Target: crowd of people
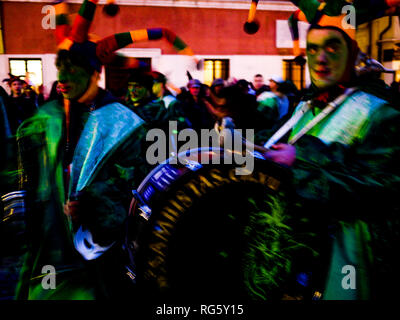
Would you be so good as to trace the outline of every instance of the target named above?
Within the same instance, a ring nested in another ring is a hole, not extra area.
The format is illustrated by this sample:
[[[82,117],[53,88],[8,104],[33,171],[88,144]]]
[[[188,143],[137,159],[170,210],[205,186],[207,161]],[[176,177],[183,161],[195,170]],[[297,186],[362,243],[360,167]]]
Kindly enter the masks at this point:
[[[6,81],[12,94],[0,90],[1,190],[2,199],[0,293],[1,299],[90,299],[121,298],[129,296],[130,287],[127,283],[120,249],[132,194],[154,167],[146,163],[147,133],[152,127],[167,130],[169,121],[177,121],[179,129],[190,128],[196,131],[221,127],[229,120],[230,128],[255,129],[254,148],[263,158],[291,171],[291,217],[275,216],[266,212],[261,220],[254,222],[260,230],[274,230],[274,248],[268,249],[262,243],[254,249],[261,258],[254,268],[261,271],[251,281],[257,288],[257,299],[373,299],[386,298],[397,291],[399,265],[394,253],[398,250],[400,208],[396,199],[400,189],[400,115],[395,84],[390,88],[380,79],[376,69],[365,66],[362,73],[356,66],[359,49],[353,33],[336,25],[324,25],[315,20],[307,33],[307,58],[311,81],[310,87],[301,92],[289,81],[277,76],[270,77],[266,86],[262,74],[255,74],[253,81],[215,79],[209,87],[197,79],[190,78],[186,87],[175,90],[161,72],[132,69],[126,88],[126,95],[118,98],[97,85],[102,66],[98,50],[85,50],[94,44],[83,34],[84,41],[70,40],[70,46],[58,49],[56,63],[58,77],[46,102],[42,94],[35,95],[18,76],[11,75]],[[43,266],[55,266],[58,286],[50,289],[43,286]],[[271,261],[288,261],[282,269],[267,268]],[[86,1],[80,18],[90,20],[90,14],[83,12],[96,3]],[[345,278],[344,270],[354,270],[355,278]]]

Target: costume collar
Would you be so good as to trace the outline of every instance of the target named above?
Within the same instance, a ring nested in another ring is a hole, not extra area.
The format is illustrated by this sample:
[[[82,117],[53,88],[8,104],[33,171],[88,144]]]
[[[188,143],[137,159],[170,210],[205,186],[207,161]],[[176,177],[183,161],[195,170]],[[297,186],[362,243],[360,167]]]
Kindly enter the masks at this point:
[[[327,104],[345,92],[347,86],[340,84],[334,86],[322,91],[317,88],[314,84],[311,84],[311,85],[308,91],[304,96],[302,100],[306,100],[307,101],[312,100],[312,107],[321,109],[327,105],[325,104]]]
[[[77,100],[80,103],[88,105],[92,104],[98,94],[99,90],[99,88],[97,84],[99,79],[99,74],[96,70],[91,77],[90,80],[88,88],[84,94]]]

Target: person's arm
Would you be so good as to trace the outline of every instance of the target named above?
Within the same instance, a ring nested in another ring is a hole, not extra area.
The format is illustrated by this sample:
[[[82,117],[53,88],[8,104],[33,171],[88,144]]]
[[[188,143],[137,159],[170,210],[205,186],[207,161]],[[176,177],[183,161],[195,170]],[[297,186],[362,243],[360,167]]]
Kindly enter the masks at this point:
[[[208,111],[215,119],[220,120],[224,117],[228,116],[226,112],[222,112],[215,108],[207,99],[203,98],[202,100],[206,107]]]
[[[136,189],[150,171],[152,169],[146,161],[146,143],[145,141],[146,131],[142,125],[132,134],[107,162],[98,174],[92,183],[80,193],[79,202],[79,224],[85,225],[92,233],[94,242],[102,246],[106,246],[120,237],[122,233],[123,224],[128,215],[129,204],[132,198],[132,190]]]
[[[352,213],[356,215],[364,215],[364,208],[371,209],[375,207],[379,212],[379,207],[383,208],[387,205],[392,207],[400,189],[400,114],[392,108],[386,107],[373,116],[369,125],[368,132],[365,136],[350,147],[340,143],[333,143],[327,145],[317,138],[307,135],[303,136],[295,145],[295,157],[291,165],[294,175],[294,186],[298,195],[305,200],[325,205],[330,204],[345,207],[348,203],[359,208]],[[284,162],[288,149],[284,148],[273,155],[275,162]]]

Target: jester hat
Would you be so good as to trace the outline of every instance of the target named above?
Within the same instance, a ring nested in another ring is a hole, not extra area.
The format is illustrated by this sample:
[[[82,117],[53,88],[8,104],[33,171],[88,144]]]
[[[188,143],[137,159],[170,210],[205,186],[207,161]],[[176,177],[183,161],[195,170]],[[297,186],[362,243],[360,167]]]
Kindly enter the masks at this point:
[[[291,0],[299,9],[294,12],[289,19],[289,25],[294,43],[294,56],[300,55],[299,42],[298,22],[302,21],[322,27],[334,27],[345,33],[349,38],[355,42],[356,36],[356,27],[361,24],[367,22],[389,15],[396,13],[400,5],[400,0],[328,0],[324,1],[312,0]],[[347,11],[342,9],[347,5],[353,5],[356,13],[354,26],[347,23]]]
[[[18,76],[13,75],[10,73],[8,73],[9,77],[10,78],[3,79],[3,82],[7,82],[7,83],[10,87],[12,83],[16,81],[20,81],[22,83],[26,82]]]
[[[151,40],[158,40],[164,38],[174,47],[179,54],[183,54],[191,56],[195,61],[198,66],[199,61],[195,57],[191,48],[173,32],[164,28],[156,28],[142,29],[119,33],[101,39],[97,39],[88,33],[90,27],[93,20],[98,0],[84,0],[71,28],[69,25],[67,13],[67,3],[63,1],[56,5],[56,38],[58,50],[67,50],[72,51],[86,57],[93,69],[100,72],[102,65],[114,64],[118,60],[120,64],[122,59],[118,59],[115,51],[136,42],[141,42]],[[140,67],[140,62],[135,59],[126,59],[125,63],[129,63],[129,68],[135,68]]]

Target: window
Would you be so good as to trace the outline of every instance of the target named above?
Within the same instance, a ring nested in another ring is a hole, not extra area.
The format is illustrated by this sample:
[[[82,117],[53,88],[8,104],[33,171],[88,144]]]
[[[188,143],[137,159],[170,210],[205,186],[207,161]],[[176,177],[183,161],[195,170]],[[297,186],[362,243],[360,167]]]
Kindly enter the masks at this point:
[[[34,86],[38,86],[43,84],[42,69],[42,63],[41,59],[33,59],[9,58],[9,67],[10,73],[16,76],[19,76],[26,81]]]
[[[293,82],[293,83],[297,88],[297,89],[301,90],[305,88],[305,60],[303,61],[296,61],[293,59],[284,59],[283,62],[283,73],[285,80],[289,80]]]
[[[204,64],[204,83],[210,86],[211,85],[213,80],[219,78],[223,78],[221,79],[227,80],[229,76],[229,59],[205,59]]]

